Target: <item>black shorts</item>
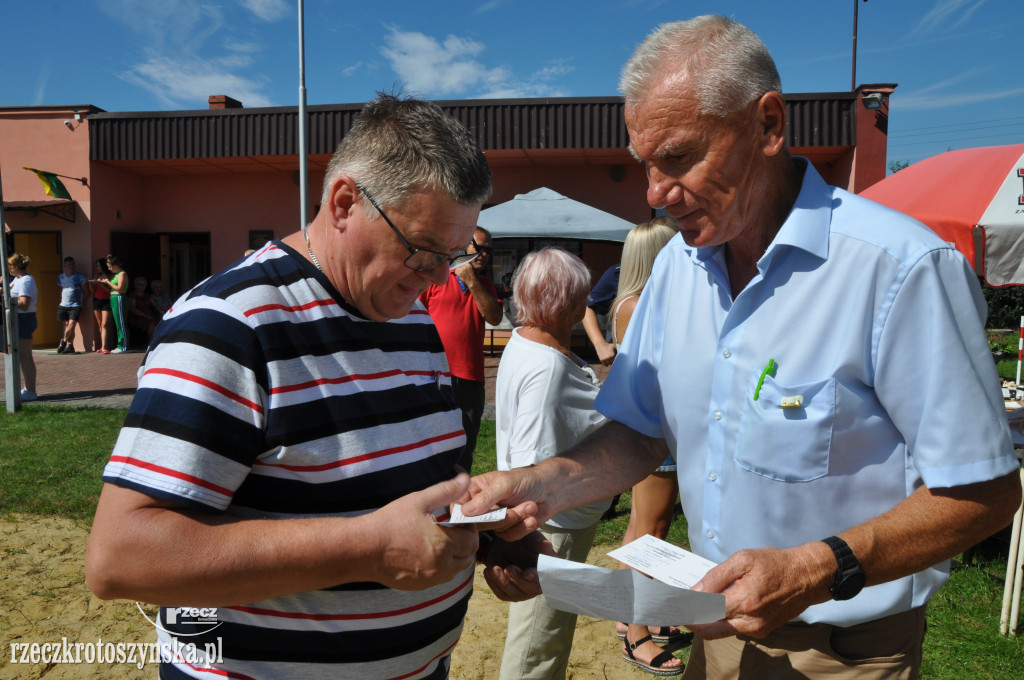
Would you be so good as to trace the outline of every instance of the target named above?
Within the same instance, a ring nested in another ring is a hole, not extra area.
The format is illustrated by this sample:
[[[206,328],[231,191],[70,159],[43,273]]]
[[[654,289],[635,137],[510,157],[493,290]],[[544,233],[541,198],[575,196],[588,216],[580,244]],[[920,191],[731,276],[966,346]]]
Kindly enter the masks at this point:
[[[109,298],[93,298],[93,311],[111,311],[111,306]]]
[[[35,312],[20,312],[19,310],[17,319],[18,321],[18,331],[19,339],[31,340],[34,332],[38,326],[37,316]]]
[[[81,309],[81,307],[70,307],[58,306],[57,319],[62,322],[65,322],[71,320],[78,321]]]

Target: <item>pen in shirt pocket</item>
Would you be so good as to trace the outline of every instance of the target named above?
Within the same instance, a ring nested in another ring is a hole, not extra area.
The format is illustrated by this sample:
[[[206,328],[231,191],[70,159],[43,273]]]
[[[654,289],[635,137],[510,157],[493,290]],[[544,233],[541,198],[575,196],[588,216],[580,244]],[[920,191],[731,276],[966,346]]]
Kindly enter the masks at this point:
[[[769,358],[768,363],[762,371],[759,377],[753,396],[753,401],[757,401],[759,397],[759,394],[766,376],[770,375],[774,376],[775,362],[773,358]]]

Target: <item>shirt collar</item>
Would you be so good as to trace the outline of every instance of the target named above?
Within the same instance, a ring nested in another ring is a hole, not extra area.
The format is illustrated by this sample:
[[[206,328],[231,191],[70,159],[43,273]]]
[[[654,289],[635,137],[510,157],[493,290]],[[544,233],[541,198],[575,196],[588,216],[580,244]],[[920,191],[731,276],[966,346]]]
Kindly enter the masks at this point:
[[[790,246],[802,249],[822,259],[826,259],[828,255],[829,237],[833,198],[832,188],[826,184],[820,175],[809,161],[802,157],[794,157],[794,162],[804,167],[802,185],[795,204],[761,260],[765,261],[780,246]]]
[[[793,161],[804,168],[801,189],[794,205],[779,231],[757,264],[763,272],[783,245],[801,249],[824,260],[828,255],[829,237],[833,198],[832,188],[827,185],[811,163],[804,157],[794,156]],[[723,244],[699,249],[687,248],[696,262],[704,265],[723,256]]]

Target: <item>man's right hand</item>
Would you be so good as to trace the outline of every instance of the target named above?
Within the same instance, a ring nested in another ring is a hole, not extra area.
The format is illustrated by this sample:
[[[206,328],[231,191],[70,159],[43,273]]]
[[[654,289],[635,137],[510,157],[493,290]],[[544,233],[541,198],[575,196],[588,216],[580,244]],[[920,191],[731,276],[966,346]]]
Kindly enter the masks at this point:
[[[472,525],[449,527],[438,526],[433,511],[449,507],[467,494],[469,487],[469,476],[463,473],[454,478],[397,499],[376,512],[372,527],[380,544],[379,560],[380,577],[375,580],[389,587],[402,590],[420,590],[447,582],[460,572],[474,565],[479,542],[476,527]]]
[[[506,541],[516,541],[530,534],[554,514],[550,510],[546,492],[538,475],[533,474],[534,467],[504,471],[493,471],[474,477],[471,481],[469,492],[470,499],[462,504],[462,512],[468,516],[478,515],[497,507],[509,508],[508,519],[485,526]]]

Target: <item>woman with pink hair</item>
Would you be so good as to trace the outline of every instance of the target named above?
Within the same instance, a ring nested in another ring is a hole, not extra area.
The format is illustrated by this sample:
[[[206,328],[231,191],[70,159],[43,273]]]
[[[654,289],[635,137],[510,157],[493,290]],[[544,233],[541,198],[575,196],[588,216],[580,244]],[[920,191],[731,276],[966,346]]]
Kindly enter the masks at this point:
[[[527,255],[513,276],[512,287],[517,309],[517,323],[499,364],[496,383],[496,442],[498,470],[506,470],[533,465],[560,453],[603,424],[605,418],[592,408],[600,383],[591,366],[570,350],[572,328],[583,319],[590,285],[590,271],[578,257],[558,248],[547,248]],[[499,679],[565,679],[577,615],[551,609],[542,596],[510,605],[507,635]],[[561,558],[584,562],[593,543],[597,524],[611,501],[604,500],[556,515],[539,529]]]

